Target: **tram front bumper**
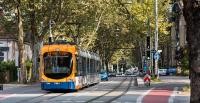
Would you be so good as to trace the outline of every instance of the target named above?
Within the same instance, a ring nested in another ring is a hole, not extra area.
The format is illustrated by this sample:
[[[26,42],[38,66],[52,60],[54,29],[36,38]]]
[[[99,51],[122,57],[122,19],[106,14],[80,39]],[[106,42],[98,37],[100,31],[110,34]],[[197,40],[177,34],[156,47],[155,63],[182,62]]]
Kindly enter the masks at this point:
[[[58,83],[54,82],[41,82],[41,89],[44,90],[75,90],[75,86],[74,82],[56,82]]]

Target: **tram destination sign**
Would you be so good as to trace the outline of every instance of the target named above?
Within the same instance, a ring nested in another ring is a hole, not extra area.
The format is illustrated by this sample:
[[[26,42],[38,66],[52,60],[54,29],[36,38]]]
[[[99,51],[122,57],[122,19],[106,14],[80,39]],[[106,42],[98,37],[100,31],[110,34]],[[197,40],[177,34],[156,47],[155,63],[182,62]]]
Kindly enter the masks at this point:
[[[0,51],[9,51],[9,47],[0,47]]]

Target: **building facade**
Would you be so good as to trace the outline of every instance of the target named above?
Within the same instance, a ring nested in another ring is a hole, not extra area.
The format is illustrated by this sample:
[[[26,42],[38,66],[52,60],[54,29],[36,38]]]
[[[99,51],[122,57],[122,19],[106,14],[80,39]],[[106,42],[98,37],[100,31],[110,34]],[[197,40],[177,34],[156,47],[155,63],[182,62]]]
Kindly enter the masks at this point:
[[[15,61],[15,65],[18,66],[19,66],[19,53],[18,49],[17,40],[15,38],[14,39],[12,35],[6,34],[0,34],[0,61]],[[23,44],[25,45],[24,48],[25,46],[24,50],[25,50],[24,54],[25,60],[33,58],[32,57],[32,52],[30,46],[30,44],[26,42],[26,43]]]
[[[170,52],[169,52],[171,56],[170,57],[170,64],[173,65],[179,66],[180,65],[180,61],[181,57],[180,58],[180,53],[182,49],[187,48],[186,31],[187,30],[186,25],[185,19],[183,15],[182,8],[183,10],[183,5],[182,0],[174,0],[172,6],[172,15],[171,19],[172,23],[171,32],[171,39],[172,43],[170,48]]]
[[[186,23],[183,14],[182,10],[183,6],[183,4],[181,0],[172,0],[170,15],[171,16],[170,19],[169,19],[172,24],[171,28],[170,29],[170,34],[169,39],[170,37],[170,42],[164,45],[163,44],[161,48],[162,50],[162,54],[160,64],[161,67],[176,67],[180,65],[180,54],[181,49],[183,49],[187,47],[186,32]]]

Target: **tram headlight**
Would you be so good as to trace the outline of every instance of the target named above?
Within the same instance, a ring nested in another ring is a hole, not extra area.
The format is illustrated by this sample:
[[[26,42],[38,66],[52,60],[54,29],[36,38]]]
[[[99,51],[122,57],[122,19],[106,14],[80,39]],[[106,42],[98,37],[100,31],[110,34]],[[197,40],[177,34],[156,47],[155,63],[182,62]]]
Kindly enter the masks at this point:
[[[56,83],[53,84],[57,84],[57,85],[61,83],[56,82]]]

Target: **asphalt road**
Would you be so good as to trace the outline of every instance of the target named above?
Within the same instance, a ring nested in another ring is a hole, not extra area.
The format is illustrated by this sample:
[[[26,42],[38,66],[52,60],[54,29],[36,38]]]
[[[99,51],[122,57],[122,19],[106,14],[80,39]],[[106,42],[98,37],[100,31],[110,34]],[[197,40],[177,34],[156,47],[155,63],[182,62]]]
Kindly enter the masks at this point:
[[[161,77],[161,82],[157,83],[152,83],[150,87],[148,87],[144,86],[142,79],[138,77],[138,82],[139,86],[134,86],[134,81],[135,83],[134,77],[113,77],[109,78],[109,81],[103,81],[100,83],[78,91],[74,92],[54,92],[44,91],[40,89],[40,85],[39,83],[32,85],[7,84],[4,85],[4,90],[0,92],[0,103],[189,103],[189,95],[190,94],[181,92],[181,88],[184,86],[189,84],[189,82],[188,77],[163,76],[165,77]]]

